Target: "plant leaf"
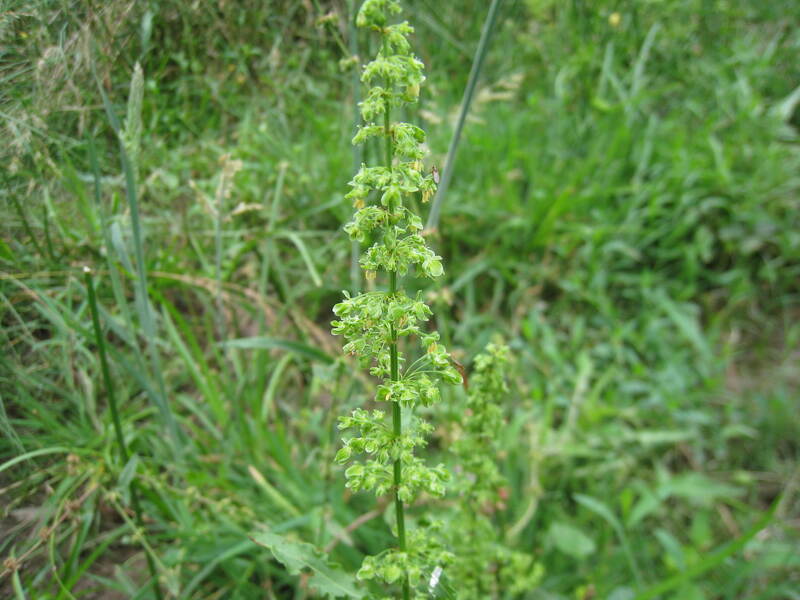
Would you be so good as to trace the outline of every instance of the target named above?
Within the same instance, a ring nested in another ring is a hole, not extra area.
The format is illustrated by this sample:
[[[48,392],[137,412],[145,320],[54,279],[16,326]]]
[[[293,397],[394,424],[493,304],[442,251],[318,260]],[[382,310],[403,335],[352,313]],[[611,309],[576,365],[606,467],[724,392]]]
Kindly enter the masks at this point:
[[[718,500],[738,497],[744,493],[741,489],[729,484],[713,480],[702,473],[694,472],[688,472],[672,477],[660,487],[659,491],[662,497],[671,496],[679,497],[700,506],[710,506]]]
[[[723,545],[713,552],[706,554],[697,562],[673,576],[654,585],[636,596],[634,600],[651,600],[704,574],[743,549],[747,543],[772,522],[776,510],[782,497],[779,497],[772,505],[769,510],[760,517],[754,525],[739,537]]]
[[[593,553],[596,547],[594,541],[579,529],[566,523],[560,522],[555,522],[550,526],[549,533],[549,538],[559,550],[567,554],[576,558],[583,558]]]
[[[300,342],[268,337],[252,337],[248,338],[243,338],[222,342],[221,345],[231,347],[245,349],[282,349],[324,364],[330,364],[334,362],[333,358],[322,350]]]
[[[355,577],[330,565],[327,561],[326,556],[310,544],[290,540],[282,536],[269,532],[257,532],[250,537],[256,544],[266,547],[280,563],[286,567],[290,574],[297,575],[306,570],[310,570],[313,574],[308,582],[310,586],[326,597],[335,598],[343,597],[350,598],[364,598],[364,594],[355,587]]]

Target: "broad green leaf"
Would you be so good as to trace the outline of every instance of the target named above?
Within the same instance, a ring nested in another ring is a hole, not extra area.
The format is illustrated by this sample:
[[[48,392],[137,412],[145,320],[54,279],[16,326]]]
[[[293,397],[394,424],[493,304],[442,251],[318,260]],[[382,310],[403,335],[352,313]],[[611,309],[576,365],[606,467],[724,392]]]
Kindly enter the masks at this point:
[[[631,588],[627,586],[622,586],[614,589],[608,597],[608,600],[632,600],[635,595],[635,591]]]
[[[662,500],[658,495],[647,489],[643,489],[639,499],[631,511],[627,519],[626,523],[629,528],[634,527],[640,521],[660,508]]]
[[[576,558],[584,558],[594,552],[596,547],[594,541],[579,529],[566,523],[560,522],[555,522],[550,526],[549,533],[549,537],[552,542],[558,549],[567,554]]]
[[[699,321],[690,304],[679,305],[662,292],[660,290],[654,297],[656,302],[674,324],[678,330],[695,349],[704,363],[708,363],[712,357],[712,353],[707,340],[703,334]]]
[[[609,507],[596,498],[581,494],[575,494],[574,499],[580,504],[603,518],[615,531],[623,547],[633,575],[640,584],[642,581],[641,574],[627,539],[624,528],[619,520]]]
[[[349,598],[364,598],[364,594],[355,587],[355,577],[330,565],[326,560],[326,556],[310,544],[290,540],[282,536],[269,532],[260,532],[252,535],[251,539],[256,543],[269,549],[275,558],[286,567],[290,574],[297,575],[304,571],[310,570],[313,574],[307,583],[325,597],[334,598],[344,597]]]
[[[575,494],[574,498],[577,502],[603,518],[607,522],[618,532],[623,530],[622,526],[618,519],[608,507],[600,501],[587,495],[579,494]]]

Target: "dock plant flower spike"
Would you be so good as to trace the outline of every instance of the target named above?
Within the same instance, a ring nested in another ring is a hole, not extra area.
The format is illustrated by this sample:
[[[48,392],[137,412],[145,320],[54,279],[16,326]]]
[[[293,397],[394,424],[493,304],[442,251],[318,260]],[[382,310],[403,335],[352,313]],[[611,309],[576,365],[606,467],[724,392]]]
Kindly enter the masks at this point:
[[[417,100],[424,77],[422,63],[412,54],[407,36],[414,31],[407,22],[389,23],[390,18],[401,11],[397,0],[366,0],[358,13],[357,24],[381,34],[382,42],[376,58],[363,68],[362,81],[371,87],[360,106],[364,122],[352,141],[360,145],[376,137],[384,155],[383,164],[372,166],[363,165],[350,183],[352,189],[346,196],[357,209],[351,222],[344,227],[352,240],[371,244],[359,260],[369,281],[380,276],[388,291],[371,291],[352,297],[345,291],[345,299],[334,307],[333,333],[346,337],[345,352],[358,357],[362,365],[383,382],[377,387],[376,402],[387,403],[388,411],[355,409],[350,416],[340,417],[340,429],[350,431],[336,457],[338,463],[354,462],[346,469],[347,487],[354,491],[369,490],[379,496],[392,494],[394,503],[396,547],[365,558],[357,576],[362,580],[374,579],[402,589],[402,598],[426,597],[432,572],[444,569],[453,556],[439,545],[436,535],[422,527],[406,532],[405,509],[424,493],[441,498],[449,476],[443,465],[429,467],[414,451],[426,445],[426,436],[434,428],[413,414],[415,406],[429,406],[440,400],[438,381],[457,384],[462,381],[437,333],[422,329],[432,313],[419,292],[411,298],[402,290],[401,279],[413,269],[416,275],[435,278],[443,274],[442,260],[424,243],[421,219],[405,205],[404,200],[417,193],[426,202],[435,190],[435,182],[422,170],[424,131],[411,124],[391,121],[392,111]],[[408,342],[412,339],[419,343],[418,351]],[[398,349],[402,339],[404,352]]]

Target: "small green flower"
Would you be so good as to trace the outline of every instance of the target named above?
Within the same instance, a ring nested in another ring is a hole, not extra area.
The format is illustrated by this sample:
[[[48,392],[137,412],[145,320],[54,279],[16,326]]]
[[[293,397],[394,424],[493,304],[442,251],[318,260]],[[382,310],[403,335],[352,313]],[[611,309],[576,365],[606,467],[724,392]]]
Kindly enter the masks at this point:
[[[459,582],[459,600],[484,600],[487,590],[497,586],[509,594],[518,594],[536,588],[544,574],[542,566],[534,560],[532,555],[513,550],[506,546],[490,515],[503,509],[508,483],[501,473],[495,458],[499,452],[498,441],[504,422],[503,404],[509,392],[506,376],[511,356],[509,347],[490,343],[482,353],[476,357],[460,433],[452,448],[459,462],[459,475],[454,484],[459,500],[448,530],[448,537],[459,556],[451,568],[451,576]]]
[[[418,195],[425,201],[436,189],[432,177],[422,171],[425,132],[413,124],[390,121],[392,109],[417,101],[424,76],[422,63],[412,54],[408,37],[414,30],[407,22],[389,23],[390,17],[401,11],[397,0],[365,0],[358,14],[357,25],[376,30],[383,40],[376,57],[363,68],[362,81],[372,86],[359,106],[364,122],[352,140],[355,145],[374,140],[387,151],[383,164],[362,166],[353,178],[345,198],[353,204],[356,212],[344,228],[350,239],[368,245],[359,261],[369,281],[381,274],[388,278],[388,289],[351,296],[345,291],[343,300],[334,307],[333,333],[345,337],[344,352],[356,356],[371,374],[382,379],[376,390],[376,401],[392,405],[391,416],[379,410],[356,409],[348,416],[340,417],[339,429],[349,432],[334,460],[340,464],[355,461],[345,470],[346,486],[354,491],[369,490],[379,496],[393,492],[395,504],[397,547],[365,558],[357,578],[381,580],[388,585],[400,584],[405,599],[411,598],[411,589],[427,584],[433,570],[450,562],[452,555],[437,544],[436,527],[426,526],[405,533],[404,505],[418,501],[423,495],[443,497],[450,475],[443,465],[429,466],[414,451],[424,447],[433,427],[412,414],[416,406],[430,406],[440,400],[439,383],[458,384],[462,381],[437,333],[423,329],[433,313],[420,294],[410,298],[397,283],[399,278],[413,272],[416,276],[436,278],[444,274],[442,262],[420,234],[423,220],[406,206],[409,198]],[[401,410],[412,413],[402,419]]]

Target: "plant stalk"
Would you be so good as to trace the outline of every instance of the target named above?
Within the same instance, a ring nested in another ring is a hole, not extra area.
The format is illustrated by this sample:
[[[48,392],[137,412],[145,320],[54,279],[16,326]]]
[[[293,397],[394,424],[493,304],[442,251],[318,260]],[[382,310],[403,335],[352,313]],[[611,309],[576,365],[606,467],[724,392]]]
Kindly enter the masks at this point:
[[[361,248],[358,240],[352,240],[351,245],[351,260],[350,269],[351,287],[354,294],[360,292],[362,284],[359,260]],[[355,58],[358,54],[358,37],[356,21],[357,9],[357,0],[348,0],[348,21],[349,53]],[[352,77],[353,95],[353,131],[357,132],[361,117],[359,108],[361,83],[358,69],[354,68]],[[363,154],[361,145],[354,144],[352,152],[353,164],[353,171],[357,172],[361,165]]]
[[[399,456],[394,462],[393,469],[394,499],[399,550],[406,552],[406,536],[403,504],[399,496],[399,489],[402,482],[402,464]],[[391,381],[399,381],[399,368],[397,335],[394,326],[390,324],[390,375]],[[387,167],[391,172],[393,159],[393,149],[391,133],[390,112],[388,105],[384,114],[384,131],[386,143],[385,149]],[[393,430],[395,437],[399,439],[402,434],[402,411],[399,402],[395,401],[392,406]],[[397,291],[397,272],[392,270],[389,274],[389,294],[394,295]],[[403,600],[410,600],[410,588],[407,575],[403,582]],[[386,227],[392,227],[391,223]]]
[[[479,77],[497,17],[498,10],[502,0],[492,0],[483,28],[476,53],[471,68],[467,85],[465,89],[455,130],[449,146],[445,165],[441,176],[441,180],[432,203],[425,229],[430,232],[434,232],[438,228],[441,206],[448,189],[452,174],[463,127],[471,105],[477,81]]]
[[[394,499],[399,550],[406,552],[406,536],[404,516],[404,507],[399,495],[399,489],[402,482],[402,467],[401,460],[399,456],[394,462],[393,468],[394,480]],[[399,377],[399,371],[397,341],[397,336],[393,324],[390,328],[391,343],[390,348],[390,376],[392,381],[397,381]],[[402,435],[402,413],[400,403],[396,401],[392,404],[393,432],[397,439]],[[389,292],[392,296],[397,290],[396,272],[390,272],[390,281]],[[403,600],[410,600],[410,589],[407,575],[403,583]]]
[[[18,214],[23,226],[24,230],[31,240],[32,243],[41,257],[44,258],[45,254],[40,245],[36,236],[32,230],[26,215],[16,195],[12,192],[10,195],[11,200]]]

